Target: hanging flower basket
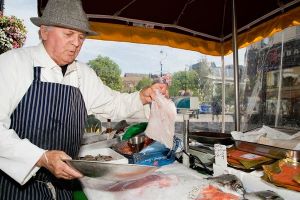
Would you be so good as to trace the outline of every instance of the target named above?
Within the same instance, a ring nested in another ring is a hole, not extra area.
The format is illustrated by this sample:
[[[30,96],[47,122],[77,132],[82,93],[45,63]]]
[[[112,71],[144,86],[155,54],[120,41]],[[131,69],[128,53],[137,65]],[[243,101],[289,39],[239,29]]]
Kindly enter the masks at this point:
[[[0,10],[0,54],[1,54],[13,48],[18,48],[23,46],[25,42],[26,36],[26,32],[27,34],[26,28],[23,24],[23,20],[18,19],[14,16],[3,16],[3,14]]]

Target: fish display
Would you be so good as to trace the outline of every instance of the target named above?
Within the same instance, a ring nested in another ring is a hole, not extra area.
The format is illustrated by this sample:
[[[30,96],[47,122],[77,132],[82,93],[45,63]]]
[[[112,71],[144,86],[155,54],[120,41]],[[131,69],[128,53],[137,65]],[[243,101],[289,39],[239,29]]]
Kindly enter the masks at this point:
[[[105,161],[109,161],[113,160],[112,156],[107,155],[109,156],[99,154],[95,156],[89,155],[85,155],[84,157],[80,157],[80,160],[93,161],[100,161],[104,162]]]
[[[134,190],[137,194],[145,190],[150,187],[155,188],[166,188],[170,187],[175,186],[178,184],[179,180],[177,176],[176,175],[158,174],[154,173],[149,175],[139,177],[139,178],[124,180],[119,181],[99,178],[84,177],[80,180],[84,182],[84,186],[90,189],[91,189],[104,192],[117,192],[130,191]]]
[[[298,178],[300,174],[300,164],[299,162],[295,162],[289,159],[282,159],[270,165],[263,165],[264,174],[262,178],[262,179],[275,185],[281,187],[300,192],[300,187],[299,178]]]
[[[244,199],[247,200],[284,200],[283,198],[276,193],[272,191],[268,190],[264,191],[262,191],[247,193],[244,195]]]
[[[236,195],[230,193],[224,192],[218,188],[211,185],[209,185],[201,191],[196,199],[197,200],[240,200],[240,197]]]
[[[205,179],[212,181],[211,182],[227,189],[230,191],[236,192],[239,194],[245,194],[246,192],[240,179],[234,175],[232,174],[224,174],[219,176],[213,177],[209,177]]]
[[[124,181],[118,182],[107,186],[103,188],[103,190],[113,192],[118,192],[127,190],[140,188],[141,189],[146,187],[155,186],[159,187],[160,188],[168,187],[177,183],[178,181],[176,176],[167,175],[161,174],[153,174],[140,178],[140,179]]]
[[[227,159],[229,164],[234,167],[247,171],[251,170],[252,171],[256,169],[260,169],[262,165],[263,164],[270,163],[274,161],[270,158],[265,157],[260,155],[258,155],[251,153],[239,150],[235,148],[231,148],[227,150]]]

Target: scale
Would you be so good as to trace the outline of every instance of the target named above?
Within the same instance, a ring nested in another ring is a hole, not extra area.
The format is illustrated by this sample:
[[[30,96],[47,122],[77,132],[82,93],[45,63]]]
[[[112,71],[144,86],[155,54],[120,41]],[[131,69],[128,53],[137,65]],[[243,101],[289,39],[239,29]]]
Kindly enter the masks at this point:
[[[192,167],[191,165],[192,169],[194,164],[195,168],[196,167],[201,169],[207,171],[209,174],[213,172],[214,155],[213,151],[211,151],[198,147],[190,146],[188,152],[190,155],[192,161],[195,161],[191,163]]]
[[[200,131],[194,132],[189,132],[189,117],[184,115],[183,138],[183,142],[184,152],[188,153],[189,159],[189,166],[192,168],[200,168],[200,170],[205,172],[208,174],[213,174],[213,164],[215,161],[214,148],[214,144],[231,145],[235,142],[232,139],[231,134],[215,132]]]

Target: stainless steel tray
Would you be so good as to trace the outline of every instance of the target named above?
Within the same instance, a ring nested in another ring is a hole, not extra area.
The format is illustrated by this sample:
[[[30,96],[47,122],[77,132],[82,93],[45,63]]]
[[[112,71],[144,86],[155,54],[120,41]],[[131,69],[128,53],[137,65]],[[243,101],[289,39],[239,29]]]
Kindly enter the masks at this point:
[[[206,132],[200,131],[202,132],[189,132],[189,138],[192,139],[196,140],[198,142],[206,144],[217,144],[230,145],[234,143],[232,139],[232,138],[231,134],[226,133],[214,132]]]
[[[108,134],[107,133],[103,134],[95,133],[97,134],[93,133],[85,133],[83,136],[82,140],[81,141],[81,145],[85,145],[92,144],[98,142],[96,143],[100,143],[100,142],[104,144],[104,143],[108,143],[112,141],[119,141],[117,142],[121,141],[120,137],[117,135],[112,139],[106,139],[108,138]]]
[[[73,160],[66,160],[64,161],[80,172],[85,176],[96,178],[102,178],[107,180],[116,181],[127,180],[139,178],[152,173],[158,168],[154,166],[137,165],[131,164],[119,164],[105,163],[97,161],[74,160]]]
[[[250,142],[235,140],[235,145],[237,149],[252,153],[259,155],[265,156],[270,158],[279,159],[289,158],[293,160],[294,161],[300,161],[300,151],[297,150],[287,149],[277,147],[266,145]]]

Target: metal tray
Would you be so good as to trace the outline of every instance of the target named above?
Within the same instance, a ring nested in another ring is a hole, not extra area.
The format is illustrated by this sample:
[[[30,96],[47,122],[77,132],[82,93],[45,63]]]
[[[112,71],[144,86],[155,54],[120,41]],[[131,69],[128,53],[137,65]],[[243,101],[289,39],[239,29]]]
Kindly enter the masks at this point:
[[[121,140],[119,135],[115,135],[114,138],[110,139],[106,139],[108,138],[108,134],[106,133],[101,133],[103,134],[97,133],[85,133],[83,136],[82,140],[81,141],[81,145],[85,145],[92,144],[97,142],[100,143],[98,142],[107,143],[111,141],[109,140],[114,140],[119,141]]]
[[[129,164],[121,164],[105,163],[97,161],[72,160],[65,160],[65,162],[80,172],[85,176],[96,178],[100,178],[113,181],[119,181],[131,179],[135,179],[152,173],[159,168],[152,166],[139,165]]]
[[[300,151],[297,150],[287,149],[277,147],[266,145],[250,142],[235,140],[235,145],[237,149],[252,153],[259,155],[265,156],[271,158],[278,159],[282,159],[289,158],[293,160],[294,161],[300,161]]]
[[[234,142],[232,138],[231,134],[226,133],[212,132],[189,132],[189,138],[192,139],[193,139],[200,143],[211,144],[220,144],[227,145],[234,144]]]

